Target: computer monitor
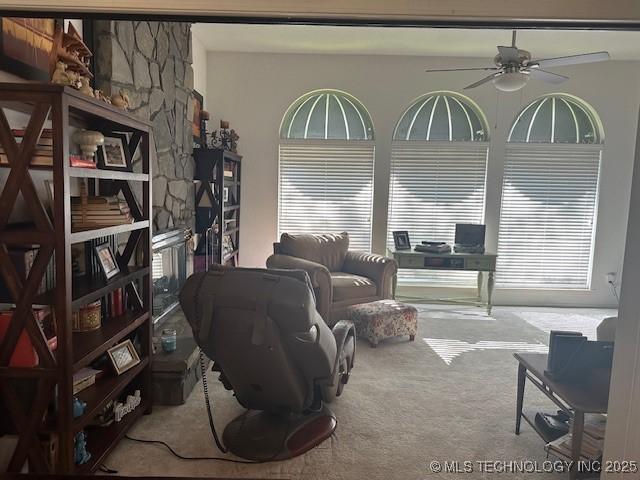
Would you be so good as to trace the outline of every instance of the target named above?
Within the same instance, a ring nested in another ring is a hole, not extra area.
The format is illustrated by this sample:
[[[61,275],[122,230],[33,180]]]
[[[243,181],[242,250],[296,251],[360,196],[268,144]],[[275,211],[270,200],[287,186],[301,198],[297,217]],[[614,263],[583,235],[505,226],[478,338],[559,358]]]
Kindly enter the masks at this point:
[[[482,224],[456,224],[455,233],[455,244],[460,245],[474,245],[472,246],[480,245],[484,246],[485,240],[485,234],[486,226]]]

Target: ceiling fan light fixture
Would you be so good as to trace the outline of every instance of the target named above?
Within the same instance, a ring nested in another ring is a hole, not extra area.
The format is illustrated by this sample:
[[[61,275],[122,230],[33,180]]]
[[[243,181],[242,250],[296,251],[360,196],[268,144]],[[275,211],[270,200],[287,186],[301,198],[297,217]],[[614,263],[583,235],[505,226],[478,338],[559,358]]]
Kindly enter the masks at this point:
[[[492,82],[497,89],[504,92],[513,92],[519,90],[524,87],[527,83],[529,79],[529,75],[521,72],[506,72],[494,78]]]

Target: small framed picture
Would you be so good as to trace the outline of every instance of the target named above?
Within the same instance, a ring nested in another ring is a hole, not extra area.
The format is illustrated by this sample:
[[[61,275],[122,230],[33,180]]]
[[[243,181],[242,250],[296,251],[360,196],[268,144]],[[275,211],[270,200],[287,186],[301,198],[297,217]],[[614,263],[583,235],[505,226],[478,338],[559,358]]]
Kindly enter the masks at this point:
[[[229,199],[229,189],[228,187],[224,187],[223,192],[223,201],[226,203],[228,203]]]
[[[120,375],[136,365],[140,363],[140,358],[131,340],[127,340],[107,350],[108,355],[117,374]]]
[[[54,184],[52,180],[44,180],[44,184],[48,202],[48,206],[51,214],[52,219],[53,218],[54,206]]]
[[[104,143],[98,146],[97,154],[98,162],[98,167],[102,169],[131,171],[131,158],[129,154],[127,134],[113,133],[104,136]]]
[[[410,250],[411,246],[408,231],[392,231],[393,236],[395,248],[397,250]]]
[[[118,274],[120,270],[114,256],[109,244],[105,243],[95,247],[95,251],[100,265],[106,280],[108,280]]]

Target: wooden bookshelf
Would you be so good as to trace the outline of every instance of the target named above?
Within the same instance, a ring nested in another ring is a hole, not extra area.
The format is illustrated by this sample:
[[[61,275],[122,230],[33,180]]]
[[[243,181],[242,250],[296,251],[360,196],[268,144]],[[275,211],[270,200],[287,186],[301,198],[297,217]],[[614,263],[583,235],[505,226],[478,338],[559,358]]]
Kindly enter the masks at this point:
[[[240,201],[241,185],[241,156],[230,151],[218,149],[196,148],[193,154],[196,165],[194,179],[197,184],[195,191],[196,219],[196,233],[201,235],[195,251],[196,271],[203,270],[212,264],[223,264],[235,266],[239,266],[240,242],[240,219],[241,205]],[[225,189],[228,195],[225,199]]]
[[[20,437],[7,470],[18,473],[27,462],[31,473],[73,474],[94,472],[126,432],[144,412],[151,412],[152,297],[151,262],[151,158],[154,154],[151,126],[130,114],[66,87],[34,83],[2,84],[0,91],[0,143],[10,163],[0,166],[0,273],[10,298],[1,300],[14,305],[15,310],[0,346],[0,399],[12,424],[8,433]],[[135,172],[69,167],[71,135],[75,128],[127,133],[129,153],[140,152],[140,161]],[[71,223],[70,195],[76,182],[84,182],[92,196],[104,191],[124,197],[134,219],[133,223],[76,231]],[[73,418],[73,374],[100,359],[113,346],[134,336],[141,362],[118,376],[108,365],[96,383],[75,395],[87,403],[85,414]],[[115,257],[121,272],[107,281],[92,272],[76,277],[72,267],[71,249],[73,245],[92,242],[103,237],[108,238],[119,248]],[[122,313],[103,318],[101,328],[90,332],[73,332],[72,311],[108,295],[117,289],[125,289],[130,300]],[[136,390],[141,390],[142,404],[120,421],[105,427],[91,427],[94,420],[110,402]],[[53,353],[47,345],[45,336],[32,312],[33,305],[50,305],[55,313],[57,348]],[[9,366],[19,336],[24,329],[37,352],[39,364],[32,368]],[[16,247],[39,248],[27,279],[22,281],[7,251]],[[52,166],[30,166],[31,154],[38,143],[43,128],[52,130]],[[74,436],[81,431],[87,431],[87,448],[92,459],[84,465],[74,465]],[[48,171],[53,184],[53,203],[47,212],[47,201],[31,172],[37,170],[42,178]],[[43,293],[37,293],[51,257],[54,261],[55,287]],[[30,221],[16,226],[9,222],[11,212],[20,200],[30,215]],[[51,462],[41,442],[53,437],[57,442],[57,454]],[[28,399],[16,384],[33,386],[34,396]],[[19,149],[11,128],[24,129]],[[133,193],[136,187],[142,194],[138,201]]]

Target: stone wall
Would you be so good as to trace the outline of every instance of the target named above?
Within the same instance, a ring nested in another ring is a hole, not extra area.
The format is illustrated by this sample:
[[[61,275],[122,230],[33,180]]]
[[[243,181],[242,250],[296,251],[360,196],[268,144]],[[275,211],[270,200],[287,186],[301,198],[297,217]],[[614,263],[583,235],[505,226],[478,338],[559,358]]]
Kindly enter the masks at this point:
[[[178,22],[116,21],[101,20],[95,22],[94,30],[96,87],[109,94],[116,93],[123,89],[128,92],[131,103],[131,111],[140,118],[152,121],[156,152],[156,161],[152,164],[153,178],[154,229],[163,229],[176,225],[194,226],[193,160],[191,155],[193,144],[191,129],[192,105],[190,99],[193,86],[191,24]]]

